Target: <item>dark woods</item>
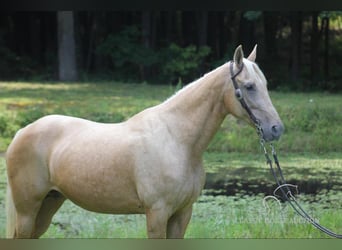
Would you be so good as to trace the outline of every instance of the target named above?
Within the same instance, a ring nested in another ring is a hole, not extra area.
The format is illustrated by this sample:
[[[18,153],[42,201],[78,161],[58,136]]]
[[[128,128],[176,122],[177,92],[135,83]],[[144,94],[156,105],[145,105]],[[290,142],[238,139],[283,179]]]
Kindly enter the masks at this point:
[[[242,44],[246,54],[250,52],[256,42],[258,46],[258,63],[267,76],[270,89],[295,90],[323,90],[334,91],[342,89],[340,81],[342,77],[342,13],[337,11],[329,12],[278,12],[256,11],[116,11],[114,12],[23,12],[3,13],[0,17],[0,80],[30,80],[47,81],[51,80],[76,81],[116,80],[131,82],[144,82],[166,84],[185,84],[199,77],[208,71],[232,58],[233,51],[238,44]]]

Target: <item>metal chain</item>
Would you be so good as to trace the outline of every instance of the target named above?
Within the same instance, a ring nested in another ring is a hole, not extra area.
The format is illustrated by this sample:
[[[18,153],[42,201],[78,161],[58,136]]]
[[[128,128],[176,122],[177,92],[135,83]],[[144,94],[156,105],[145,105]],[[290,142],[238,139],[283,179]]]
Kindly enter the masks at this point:
[[[266,161],[269,166],[278,186],[274,192],[274,195],[278,189],[283,195],[284,199],[289,202],[289,203],[297,213],[308,221],[314,226],[323,232],[333,237],[340,238],[342,239],[342,235],[337,234],[333,232],[322,226],[312,219],[303,209],[296,200],[289,187],[298,187],[294,185],[287,184],[281,170],[277,155],[275,148],[271,142],[270,144],[271,150],[274,162],[276,166],[276,170],[273,168],[272,161],[269,156],[266,146],[266,142],[263,137],[263,133],[260,121],[255,117],[251,110],[248,106],[244,99],[240,89],[235,79],[242,71],[243,67],[243,64],[234,75],[233,68],[233,63],[231,60],[230,65],[231,80],[234,86],[236,92],[236,96],[243,108],[244,108],[255,125],[259,139],[260,144],[264,152],[265,157]]]

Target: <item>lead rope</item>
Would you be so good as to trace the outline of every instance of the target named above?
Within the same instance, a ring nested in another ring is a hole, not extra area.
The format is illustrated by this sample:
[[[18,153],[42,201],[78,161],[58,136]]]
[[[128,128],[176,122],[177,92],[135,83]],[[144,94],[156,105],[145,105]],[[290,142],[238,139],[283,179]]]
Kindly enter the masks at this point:
[[[264,153],[266,160],[266,162],[270,167],[271,172],[278,186],[273,192],[274,196],[278,196],[276,191],[280,190],[282,194],[284,199],[289,202],[292,207],[299,215],[305,219],[315,227],[321,231],[327,234],[332,237],[342,239],[342,235],[335,233],[323,226],[318,223],[309,215],[305,211],[300,205],[295,198],[290,189],[290,187],[296,188],[298,194],[298,190],[296,185],[288,184],[285,180],[280,165],[275,148],[271,142],[270,146],[272,153],[273,159],[277,169],[274,169],[271,158],[270,158],[267,150],[265,145],[265,141],[263,138],[263,133],[259,121],[256,125],[257,133],[259,137],[259,141]]]
[[[270,167],[271,172],[278,186],[274,191],[274,196],[277,196],[277,191],[280,190],[283,196],[284,200],[289,202],[293,209],[301,216],[318,229],[332,237],[342,239],[342,234],[337,234],[319,224],[309,215],[305,211],[299,204],[292,193],[289,187],[295,187],[298,194],[298,190],[296,185],[289,184],[285,181],[276,152],[275,148],[271,142],[270,145],[274,162],[276,166],[276,171],[274,168],[272,162],[265,145],[266,143],[263,137],[263,132],[259,120],[255,117],[245,101],[242,92],[237,83],[235,79],[238,75],[242,72],[244,64],[243,63],[234,75],[233,65],[234,61],[230,61],[230,66],[231,80],[235,89],[235,95],[244,109],[245,109],[253,123],[255,124],[261,147],[263,149],[266,160],[266,162]]]

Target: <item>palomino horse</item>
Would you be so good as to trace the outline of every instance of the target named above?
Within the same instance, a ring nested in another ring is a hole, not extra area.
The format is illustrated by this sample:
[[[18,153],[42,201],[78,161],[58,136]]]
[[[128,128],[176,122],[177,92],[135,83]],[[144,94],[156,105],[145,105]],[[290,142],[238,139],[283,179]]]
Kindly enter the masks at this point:
[[[53,216],[67,198],[81,207],[94,212],[116,214],[146,214],[148,238],[183,238],[192,213],[192,206],[200,194],[205,182],[205,174],[202,163],[202,156],[212,138],[220,126],[226,115],[231,114],[252,124],[251,118],[236,97],[232,78],[233,72],[240,72],[234,79],[244,97],[245,102],[258,120],[263,131],[264,139],[269,141],[279,138],[283,131],[283,125],[268,95],[265,76],[254,62],[256,55],[256,46],[247,59],[244,58],[241,45],[235,51],[233,61],[224,64],[195,81],[161,104],[144,110],[124,122],[115,124],[103,124],[77,118],[58,115],[49,115],[38,120],[18,131],[6,153],[8,181],[7,198],[7,237],[26,238],[40,237],[47,229]]]

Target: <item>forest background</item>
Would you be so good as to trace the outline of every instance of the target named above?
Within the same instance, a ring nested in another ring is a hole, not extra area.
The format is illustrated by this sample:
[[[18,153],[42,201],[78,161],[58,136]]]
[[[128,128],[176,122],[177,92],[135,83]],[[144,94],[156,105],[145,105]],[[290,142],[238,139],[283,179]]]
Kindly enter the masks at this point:
[[[270,90],[327,91],[334,92],[342,90],[342,85],[339,80],[342,75],[342,11],[336,11],[180,11],[173,11],[80,11],[4,12],[0,17],[0,80],[51,81],[101,81],[142,82],[154,84],[186,84],[226,61],[230,60],[236,46],[242,44],[246,54],[250,52],[254,45],[258,44],[258,63],[267,76]]]

